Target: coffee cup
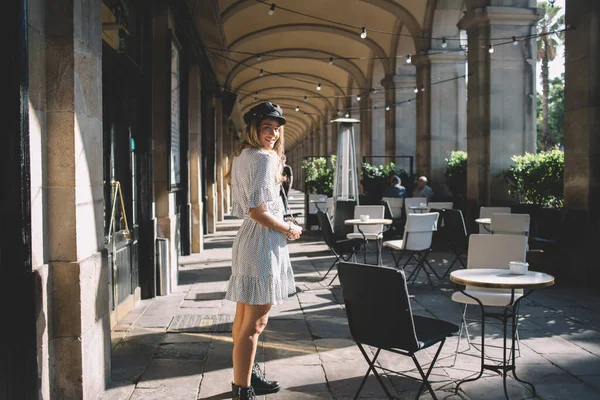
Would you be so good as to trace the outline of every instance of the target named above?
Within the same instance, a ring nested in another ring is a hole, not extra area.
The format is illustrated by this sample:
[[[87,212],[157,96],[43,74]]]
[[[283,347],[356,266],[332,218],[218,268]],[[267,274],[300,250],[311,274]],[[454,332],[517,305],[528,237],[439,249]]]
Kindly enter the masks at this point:
[[[528,271],[528,263],[526,262],[516,261],[512,261],[510,262],[509,263],[509,268],[511,273],[519,275],[523,275],[527,273]]]
[[[360,220],[364,222],[369,220],[370,218],[370,216],[368,215],[360,215]]]

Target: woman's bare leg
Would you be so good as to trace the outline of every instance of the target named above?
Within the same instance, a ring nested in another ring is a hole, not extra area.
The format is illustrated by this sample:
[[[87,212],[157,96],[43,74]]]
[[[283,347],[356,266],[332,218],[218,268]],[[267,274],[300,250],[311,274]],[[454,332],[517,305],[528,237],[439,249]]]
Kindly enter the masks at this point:
[[[236,312],[234,320],[232,327],[232,337],[234,345],[235,345],[238,334],[241,327],[244,316],[245,304],[243,303],[237,302],[236,305]]]
[[[234,342],[233,351],[233,356],[234,384],[238,386],[250,386],[251,374],[257,347],[258,340],[259,336],[267,325],[269,312],[271,308],[271,304],[263,305],[251,305],[242,303],[238,303],[236,314],[236,321],[238,318],[239,307],[243,306],[243,316],[242,321],[238,329],[234,333],[232,328],[232,334]]]

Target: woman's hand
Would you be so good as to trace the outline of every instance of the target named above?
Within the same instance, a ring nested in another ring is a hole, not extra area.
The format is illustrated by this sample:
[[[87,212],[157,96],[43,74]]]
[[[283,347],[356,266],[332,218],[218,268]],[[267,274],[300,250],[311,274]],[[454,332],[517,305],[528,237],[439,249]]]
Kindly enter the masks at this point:
[[[286,235],[287,239],[292,241],[296,240],[300,237],[302,233],[302,229],[300,226],[293,223],[289,223],[289,229]]]

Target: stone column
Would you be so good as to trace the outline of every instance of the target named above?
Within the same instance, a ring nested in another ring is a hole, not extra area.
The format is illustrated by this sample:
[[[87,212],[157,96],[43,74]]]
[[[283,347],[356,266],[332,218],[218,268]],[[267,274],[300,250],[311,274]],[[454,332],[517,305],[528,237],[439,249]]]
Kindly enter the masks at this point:
[[[600,76],[598,69],[600,62],[600,41],[598,37],[598,26],[600,26],[600,3],[580,0],[568,0],[566,11],[566,24],[576,28],[566,31],[565,88],[565,138],[564,149],[565,157],[564,186],[565,204],[566,208],[588,211],[596,223],[600,218],[600,157]]]
[[[45,19],[46,35],[45,52],[46,122],[47,134],[47,166],[47,253],[53,285],[47,286],[52,292],[53,313],[50,326],[54,357],[52,361],[53,397],[64,399],[87,399],[98,398],[110,378],[111,362],[111,342],[110,335],[108,269],[102,262],[104,213],[103,206],[102,54],[101,3],[76,0],[46,3]],[[8,320],[4,329],[20,329],[11,325]]]
[[[496,45],[491,55],[488,50],[490,44],[498,44],[497,40],[492,42],[490,38],[535,35],[538,16],[537,8],[520,8],[521,0],[504,1],[505,5],[515,5],[515,7],[492,7],[493,0],[478,1],[477,7],[468,9],[458,25],[460,29],[466,30],[468,35],[468,72],[467,135],[468,168],[467,198],[470,211],[474,217],[480,205],[498,205],[510,203],[506,185],[498,174],[512,164],[511,159],[513,155],[535,151],[536,129],[535,123],[536,111],[535,67],[536,39],[521,41],[517,47],[511,44]]]
[[[202,159],[201,134],[201,73],[199,65],[191,65],[189,72],[189,189],[191,238],[191,253],[200,253],[203,249],[203,218],[201,157]]]
[[[397,140],[396,129],[396,116],[395,112],[396,94],[396,88],[393,75],[384,78],[381,82],[384,88],[385,93],[383,93],[377,97],[377,101],[383,101],[383,111],[379,111],[376,115],[383,113],[384,135],[383,139],[384,147],[384,151],[379,154],[392,157],[396,155],[396,144]],[[381,122],[380,120],[377,126],[380,128]]]
[[[419,90],[417,96],[417,145],[416,174],[428,176],[429,184],[433,189],[436,197],[443,199],[451,196],[444,180],[444,174],[446,166],[445,160],[453,150],[466,150],[466,105],[465,56],[460,52],[453,52],[442,54],[434,50],[431,54],[424,54],[413,57],[413,61],[417,67],[417,86]]]
[[[234,130],[229,120],[226,125],[226,129],[224,130],[223,145],[223,176],[227,173],[229,166],[229,160],[232,153],[231,147],[231,143]],[[224,213],[229,214],[231,206],[230,203],[231,199],[230,194],[230,186],[227,181],[223,178],[223,201],[222,201]]]
[[[220,97],[215,97],[215,132],[216,158],[215,162],[216,174],[216,217],[217,221],[223,221],[224,217],[223,196],[223,177],[224,173],[223,156],[223,137],[225,133],[225,129],[223,125],[222,98]]]

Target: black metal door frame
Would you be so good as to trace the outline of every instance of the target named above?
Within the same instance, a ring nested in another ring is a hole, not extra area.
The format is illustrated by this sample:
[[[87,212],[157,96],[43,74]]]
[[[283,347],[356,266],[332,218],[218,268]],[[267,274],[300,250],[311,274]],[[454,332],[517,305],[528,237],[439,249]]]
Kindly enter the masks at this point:
[[[27,13],[27,0],[20,0],[17,7],[8,7],[4,26],[6,39],[5,53],[10,58],[4,62],[9,65],[9,70],[2,75],[2,101],[4,114],[3,123],[3,133],[0,140],[0,166],[3,176],[3,186],[0,196],[0,226],[2,226],[0,241],[0,302],[3,306],[3,327],[0,331],[0,399],[38,399],[39,383],[37,372],[36,295],[41,296],[41,290],[36,290],[36,282],[31,263],[31,230],[29,137],[28,112],[29,103]]]

